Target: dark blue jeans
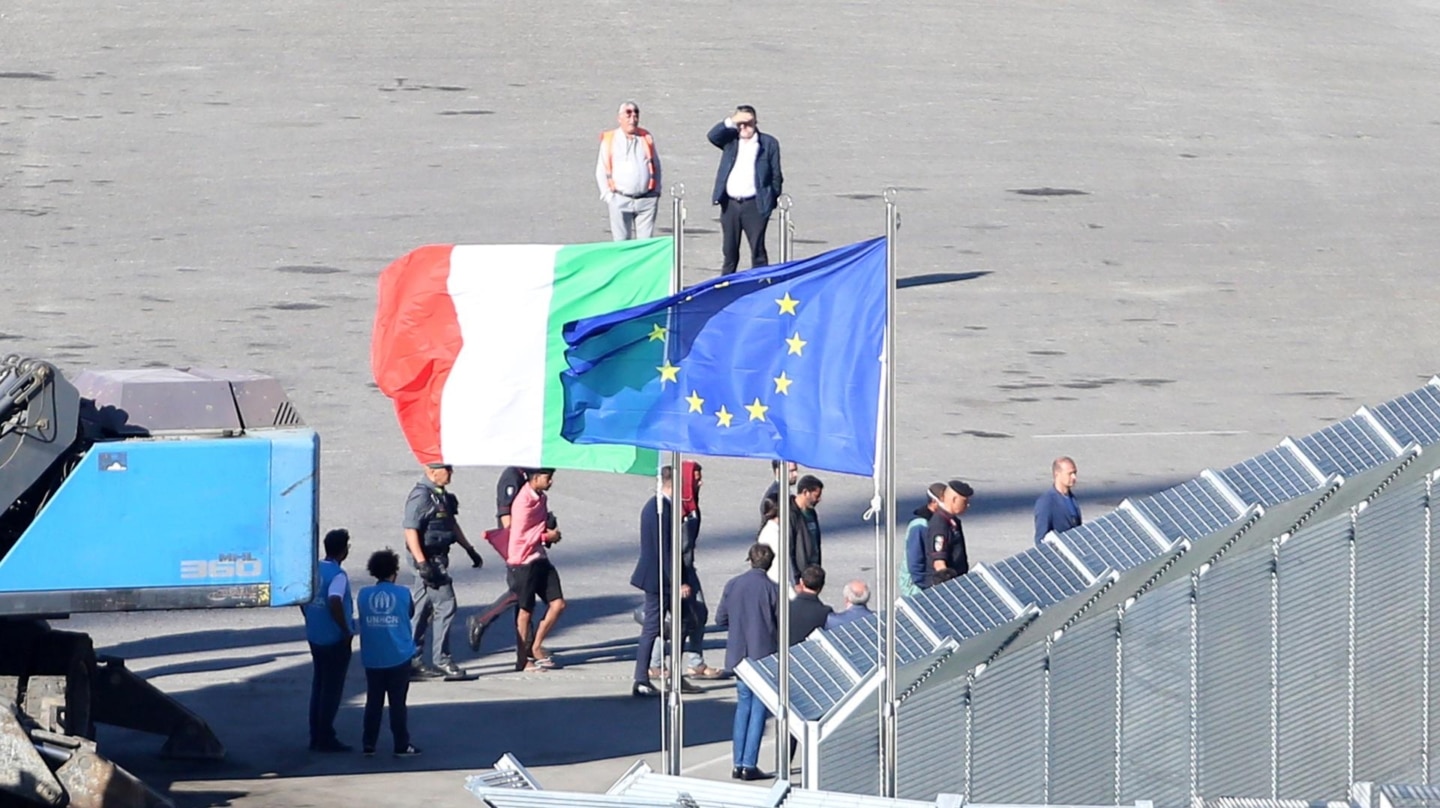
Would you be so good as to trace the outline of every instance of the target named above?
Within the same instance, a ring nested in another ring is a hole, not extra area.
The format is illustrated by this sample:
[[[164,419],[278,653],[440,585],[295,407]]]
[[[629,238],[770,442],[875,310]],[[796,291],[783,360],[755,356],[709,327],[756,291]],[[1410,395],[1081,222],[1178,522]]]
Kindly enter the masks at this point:
[[[733,731],[733,760],[736,767],[757,767],[760,744],[768,711],[764,704],[744,682],[736,679],[737,703]]]
[[[362,744],[365,749],[374,749],[378,738],[383,710],[388,698],[390,725],[396,752],[404,749],[411,743],[408,730],[406,701],[410,680],[410,662],[388,668],[366,668],[367,694],[364,712]]]
[[[309,707],[309,743],[312,748],[339,742],[333,726],[342,699],[345,680],[352,654],[351,643],[347,640],[327,645],[309,644],[313,663],[312,684]]]

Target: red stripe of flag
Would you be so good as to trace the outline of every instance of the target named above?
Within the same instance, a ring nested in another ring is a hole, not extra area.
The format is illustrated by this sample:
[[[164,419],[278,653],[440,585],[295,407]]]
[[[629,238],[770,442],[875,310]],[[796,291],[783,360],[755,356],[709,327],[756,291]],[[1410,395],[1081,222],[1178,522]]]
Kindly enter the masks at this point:
[[[372,373],[379,389],[393,401],[400,427],[420,463],[441,461],[440,410],[441,394],[463,342],[456,310],[448,291],[451,245],[433,245],[416,249],[389,265],[379,276],[377,307],[371,346]]]

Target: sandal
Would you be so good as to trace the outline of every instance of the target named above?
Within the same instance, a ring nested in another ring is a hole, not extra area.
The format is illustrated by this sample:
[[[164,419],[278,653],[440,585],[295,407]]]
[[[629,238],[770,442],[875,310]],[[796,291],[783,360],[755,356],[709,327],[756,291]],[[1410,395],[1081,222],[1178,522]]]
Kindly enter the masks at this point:
[[[724,674],[723,670],[718,669],[708,666],[702,665],[695,668],[691,668],[687,670],[687,676],[697,679],[706,680],[713,680],[723,678]]]
[[[559,668],[559,664],[549,655],[544,657],[532,657],[529,661],[530,666],[541,669],[549,670]]]

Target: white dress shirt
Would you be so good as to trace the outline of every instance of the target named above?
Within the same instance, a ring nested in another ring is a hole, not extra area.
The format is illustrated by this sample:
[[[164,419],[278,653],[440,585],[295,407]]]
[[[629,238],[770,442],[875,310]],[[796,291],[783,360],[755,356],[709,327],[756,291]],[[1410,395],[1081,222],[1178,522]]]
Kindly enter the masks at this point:
[[[738,148],[735,162],[727,178],[726,185],[726,194],[733,199],[742,199],[755,196],[757,192],[755,163],[758,154],[759,136],[758,130],[750,139],[740,138],[737,141]]]

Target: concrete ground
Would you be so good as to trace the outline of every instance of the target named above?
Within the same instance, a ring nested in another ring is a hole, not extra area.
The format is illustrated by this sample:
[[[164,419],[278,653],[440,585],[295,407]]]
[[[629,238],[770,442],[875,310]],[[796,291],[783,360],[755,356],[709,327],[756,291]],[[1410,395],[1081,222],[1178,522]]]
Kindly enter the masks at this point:
[[[278,375],[324,441],[322,524],[352,529],[355,559],[399,541],[400,505],[418,471],[367,368],[375,279],[387,262],[424,243],[584,242],[608,237],[592,177],[596,138],[623,99],[636,99],[664,157],[667,182],[686,186],[688,280],[711,276],[719,262],[718,223],[707,198],[717,155],[703,134],[738,102],[758,106],[761,127],[781,139],[800,256],[883,232],[882,189],[899,188],[899,462],[902,492],[957,475],[978,489],[966,525],[974,559],[997,560],[1030,543],[1029,510],[1057,453],[1076,457],[1086,515],[1247,456],[1422,384],[1437,368],[1434,320],[1437,291],[1440,6],[1426,0],[1265,2],[801,2],[742,8],[710,3],[319,3],[312,0],[53,2],[0,5],[0,350],[48,358],[66,369],[202,364],[247,367]],[[640,756],[655,764],[657,705],[627,696],[636,594],[626,586],[647,479],[562,472],[552,498],[568,539],[554,554],[574,606],[553,643],[569,668],[539,677],[502,672],[502,639],[472,663],[484,673],[475,683],[417,685],[412,696],[418,760],[308,755],[304,747],[308,665],[295,610],[84,617],[70,621],[211,720],[231,754],[215,768],[163,764],[149,756],[159,741],[112,731],[102,746],[187,805],[348,805],[425,797],[431,805],[468,804],[460,779],[510,750],[553,787],[603,790]],[[712,594],[739,568],[769,471],[763,461],[707,460],[701,569]],[[874,533],[861,519],[870,481],[829,475],[822,510],[831,580],[874,575]],[[686,763],[700,776],[725,776],[731,687],[719,685],[691,705]],[[495,469],[460,469],[455,486],[476,527],[484,525]],[[500,573],[459,573],[460,601],[470,610],[502,587]],[[338,723],[348,741],[358,735],[359,705],[352,695]]]

